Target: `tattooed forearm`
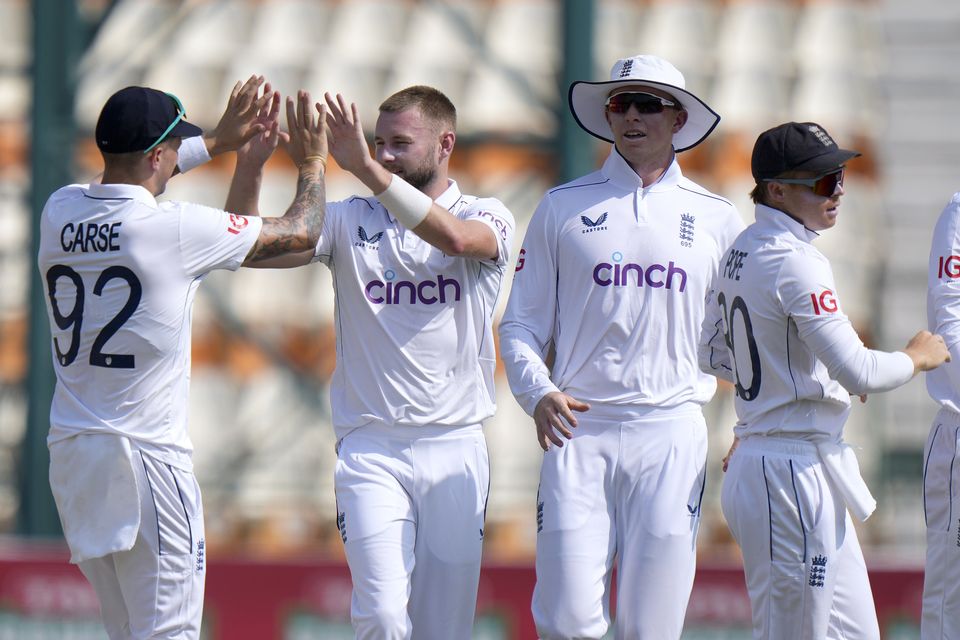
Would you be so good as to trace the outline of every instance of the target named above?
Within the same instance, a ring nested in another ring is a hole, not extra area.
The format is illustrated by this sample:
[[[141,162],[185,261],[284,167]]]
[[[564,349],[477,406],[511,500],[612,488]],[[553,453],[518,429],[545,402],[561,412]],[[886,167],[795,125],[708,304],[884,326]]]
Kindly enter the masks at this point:
[[[258,239],[248,256],[248,261],[259,261],[289,253],[301,252],[314,249],[320,237],[325,213],[325,181],[322,173],[302,168],[298,180],[296,197],[291,205],[281,218],[263,218],[263,226]]]

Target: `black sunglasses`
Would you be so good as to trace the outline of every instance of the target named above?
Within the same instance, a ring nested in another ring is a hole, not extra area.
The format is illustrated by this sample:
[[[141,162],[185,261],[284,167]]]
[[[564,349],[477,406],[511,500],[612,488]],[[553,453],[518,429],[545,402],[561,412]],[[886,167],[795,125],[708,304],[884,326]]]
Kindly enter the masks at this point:
[[[631,105],[635,106],[639,114],[657,114],[663,112],[666,107],[676,107],[676,103],[653,94],[641,92],[630,92],[628,93],[621,93],[610,96],[606,101],[605,106],[611,112],[619,114],[626,113],[629,109]]]
[[[833,169],[828,172],[809,179],[801,179],[797,178],[793,179],[777,178],[765,179],[764,182],[779,182],[789,184],[797,184],[810,187],[816,195],[823,197],[829,197],[833,195],[838,185],[842,186],[844,178],[844,167],[837,169]]]

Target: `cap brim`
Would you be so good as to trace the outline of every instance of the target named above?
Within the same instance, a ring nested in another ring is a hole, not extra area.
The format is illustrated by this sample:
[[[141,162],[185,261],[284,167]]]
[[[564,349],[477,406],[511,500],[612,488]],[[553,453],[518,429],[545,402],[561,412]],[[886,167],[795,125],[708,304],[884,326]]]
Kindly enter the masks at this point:
[[[592,135],[608,142],[614,142],[612,132],[605,116],[604,104],[611,91],[622,86],[647,86],[660,89],[674,96],[682,105],[688,114],[687,122],[673,137],[673,144],[675,151],[679,152],[692,148],[701,142],[710,134],[720,121],[720,116],[701,100],[691,93],[676,86],[657,82],[633,79],[622,81],[591,82],[579,81],[571,84],[568,95],[570,109],[579,126]]]
[[[817,156],[792,168],[793,171],[808,171],[816,173],[826,172],[844,165],[847,161],[862,154],[858,152],[850,150],[837,148],[837,149],[827,154]]]
[[[167,137],[176,137],[185,138],[201,136],[203,132],[201,128],[184,120],[180,120],[169,133]]]

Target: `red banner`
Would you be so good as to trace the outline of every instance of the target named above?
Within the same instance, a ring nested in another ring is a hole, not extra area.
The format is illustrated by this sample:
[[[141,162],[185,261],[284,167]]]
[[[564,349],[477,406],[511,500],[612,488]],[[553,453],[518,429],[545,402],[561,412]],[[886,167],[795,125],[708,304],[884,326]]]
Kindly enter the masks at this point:
[[[348,569],[343,564],[310,559],[286,562],[267,562],[212,558],[207,569],[204,640],[292,640],[354,638],[349,619],[351,585]],[[47,640],[59,638],[101,640],[106,637],[97,619],[98,607],[95,594],[61,546],[14,545],[0,545],[0,638],[42,637]],[[750,638],[750,608],[740,567],[702,564],[698,569],[683,638],[710,639]],[[535,578],[532,566],[484,566],[481,577],[474,638],[484,640],[534,640],[536,635],[528,608]],[[872,568],[871,580],[885,638],[918,636],[923,573],[916,569]]]

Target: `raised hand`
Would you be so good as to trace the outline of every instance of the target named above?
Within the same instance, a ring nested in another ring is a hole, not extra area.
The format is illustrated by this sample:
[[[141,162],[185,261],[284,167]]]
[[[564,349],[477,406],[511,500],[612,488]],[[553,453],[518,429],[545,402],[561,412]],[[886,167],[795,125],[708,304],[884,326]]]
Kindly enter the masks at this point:
[[[308,164],[316,164],[325,169],[328,150],[326,122],[327,118],[326,106],[318,102],[313,105],[309,92],[300,90],[297,95],[296,102],[289,96],[286,101],[286,109],[289,134],[289,142],[286,146],[288,152],[295,165],[301,168]],[[313,110],[314,105],[318,114],[318,118],[314,118]]]
[[[271,84],[267,83],[264,86],[264,96],[271,96],[270,101],[261,107],[257,116],[257,121],[264,126],[264,130],[250,138],[237,152],[237,164],[253,168],[258,168],[263,166],[275,150],[281,141],[289,142],[289,134],[280,130],[279,125],[280,103],[280,93],[272,91]]]
[[[280,97],[266,88],[260,96],[260,88],[264,83],[264,76],[252,75],[245,83],[238,81],[231,92],[226,108],[214,130],[204,138],[211,155],[237,150],[256,135],[266,130],[270,124],[260,117],[262,113],[269,113],[269,104]]]
[[[348,106],[342,95],[337,94],[335,99],[330,93],[325,93],[325,99],[328,110],[327,122],[330,133],[329,150],[340,167],[356,175],[364,169],[367,162],[372,160],[360,120],[357,106],[354,102]]]

